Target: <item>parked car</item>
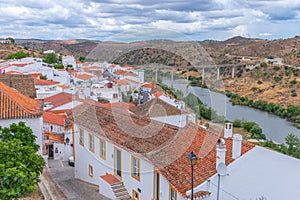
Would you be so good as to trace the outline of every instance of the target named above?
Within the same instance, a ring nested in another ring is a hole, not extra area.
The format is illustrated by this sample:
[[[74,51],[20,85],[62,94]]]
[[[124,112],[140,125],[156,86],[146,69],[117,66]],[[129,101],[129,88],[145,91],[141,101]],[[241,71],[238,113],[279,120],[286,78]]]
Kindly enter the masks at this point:
[[[69,165],[74,167],[74,157],[72,155],[70,158],[69,156],[68,163]]]

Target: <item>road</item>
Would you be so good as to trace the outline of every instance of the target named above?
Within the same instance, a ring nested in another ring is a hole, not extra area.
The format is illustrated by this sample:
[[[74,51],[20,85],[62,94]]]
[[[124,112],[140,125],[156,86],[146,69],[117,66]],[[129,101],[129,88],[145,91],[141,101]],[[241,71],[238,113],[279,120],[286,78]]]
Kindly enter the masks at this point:
[[[74,178],[74,167],[70,167],[67,162],[66,162],[50,160],[48,162],[48,171],[50,175],[51,175],[53,179],[58,185],[67,198],[69,200],[110,200],[110,199],[103,196],[103,195],[99,194],[99,189],[97,185],[90,184]]]

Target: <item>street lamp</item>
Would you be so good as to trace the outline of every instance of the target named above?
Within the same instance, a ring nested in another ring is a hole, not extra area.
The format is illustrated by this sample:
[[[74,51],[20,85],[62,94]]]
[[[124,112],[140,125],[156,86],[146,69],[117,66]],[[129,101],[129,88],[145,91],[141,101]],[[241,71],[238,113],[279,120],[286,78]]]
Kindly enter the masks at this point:
[[[193,151],[187,156],[188,160],[188,161],[191,166],[191,182],[192,186],[191,195],[191,200],[193,200],[193,187],[194,189],[193,182],[193,173],[194,165],[195,165],[197,161],[197,157],[193,152]]]

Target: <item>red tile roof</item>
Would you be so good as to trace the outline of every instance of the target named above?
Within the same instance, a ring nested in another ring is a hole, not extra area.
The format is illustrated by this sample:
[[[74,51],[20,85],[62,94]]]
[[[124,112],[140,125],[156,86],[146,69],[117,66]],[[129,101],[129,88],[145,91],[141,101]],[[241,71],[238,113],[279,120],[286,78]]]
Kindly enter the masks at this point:
[[[23,73],[16,71],[13,70],[5,72],[5,74],[21,74]]]
[[[129,109],[136,106],[137,105],[123,102],[117,102],[115,103],[110,103],[102,104],[104,107],[109,108],[116,110],[123,111],[127,112]]]
[[[90,105],[84,104],[78,107],[77,113],[75,119],[75,123],[84,129],[105,138],[115,144],[130,152],[138,153],[147,160],[149,160],[166,180],[184,197],[186,197],[186,191],[190,190],[190,167],[186,157],[192,150],[198,157],[198,161],[194,168],[194,187],[198,186],[216,173],[216,145],[219,137],[192,123],[182,128],[162,123],[143,117],[139,117],[128,113],[115,111],[98,105]],[[232,143],[229,138],[226,142],[227,147],[226,156],[226,163],[227,165],[233,161],[231,157],[232,151]],[[252,144],[243,141],[242,150],[243,154],[254,147]]]
[[[73,101],[73,95],[68,93],[62,92],[60,93],[59,93],[55,95],[45,98],[44,100],[45,104],[46,102],[50,102],[51,103],[53,107],[51,108],[54,108],[65,104]]]
[[[0,119],[24,118],[37,117],[41,116],[43,112],[43,101],[39,100],[32,99],[22,94],[13,88],[10,87],[1,82],[0,83],[0,100],[1,104],[0,111]]]
[[[33,73],[28,75],[31,76],[33,78],[38,78],[43,75],[41,74],[43,73]]]
[[[112,184],[120,182],[120,180],[113,175],[111,174],[105,173],[107,174],[99,177],[101,178],[107,182],[108,184],[112,185]]]
[[[163,94],[161,92],[157,91],[153,93],[153,96],[157,98],[161,96],[163,96]]]
[[[131,85],[128,83],[129,82],[123,79],[121,79],[119,80],[114,81],[117,83],[115,84],[122,85]]]
[[[155,117],[162,116],[168,116],[184,114],[187,113],[183,111],[168,103],[164,101],[159,98],[153,98],[145,103],[132,108],[129,110],[139,116]]]
[[[38,79],[34,79],[34,84],[37,85],[43,86],[50,85],[56,85],[61,83],[59,82],[48,80]]]
[[[153,83],[146,83],[141,86],[144,88],[149,88],[153,89],[157,86]]]
[[[121,70],[117,70],[117,71],[113,73],[117,75],[122,74],[122,75],[126,74],[126,71]]]
[[[87,74],[80,74],[77,73],[73,74],[73,76],[79,79],[84,80],[88,80],[95,77],[95,76]]]
[[[65,122],[66,116],[65,114],[55,114],[51,112],[44,112],[43,115],[43,122],[44,122],[57,125],[61,126],[65,126]]]

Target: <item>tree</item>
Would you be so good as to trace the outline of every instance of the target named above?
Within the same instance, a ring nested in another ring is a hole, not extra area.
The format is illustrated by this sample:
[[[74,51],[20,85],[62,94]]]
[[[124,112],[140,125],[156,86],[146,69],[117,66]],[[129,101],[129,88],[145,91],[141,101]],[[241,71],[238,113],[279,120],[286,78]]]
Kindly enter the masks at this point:
[[[41,156],[37,154],[39,147],[35,142],[36,137],[30,128],[26,126],[24,122],[19,122],[18,124],[12,123],[9,128],[5,127],[5,128],[0,127],[1,138],[0,141],[0,199],[5,200],[16,199],[35,190],[36,186],[39,181],[39,176],[42,172],[43,168],[45,164],[44,160]]]
[[[7,60],[10,59],[19,59],[24,58],[29,56],[29,54],[25,53],[22,51],[18,52],[17,53],[8,55],[5,59]]]
[[[57,61],[56,54],[54,53],[49,53],[47,54],[46,54],[45,58],[45,62],[50,64],[57,63]]]
[[[64,69],[64,68],[63,64],[55,64],[54,67],[56,69]]]
[[[83,64],[85,61],[85,57],[80,56],[78,60],[82,62]]]
[[[290,153],[294,150],[296,146],[299,141],[299,139],[295,134],[291,133],[290,133],[286,136],[285,141],[288,146],[288,149]]]

